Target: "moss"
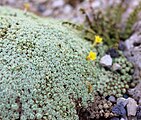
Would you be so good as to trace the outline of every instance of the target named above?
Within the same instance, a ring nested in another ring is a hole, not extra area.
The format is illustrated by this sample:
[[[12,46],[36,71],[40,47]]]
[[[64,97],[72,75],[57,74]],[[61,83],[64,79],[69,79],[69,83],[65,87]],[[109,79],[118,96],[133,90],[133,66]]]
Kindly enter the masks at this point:
[[[25,14],[21,11],[9,8],[0,7],[1,38],[0,39],[0,73],[2,85],[1,83],[0,88],[1,89],[0,102],[4,105],[0,107],[2,119],[11,119],[13,115],[13,119],[18,117],[24,119],[40,119],[44,117],[51,120],[56,118],[60,120],[64,119],[78,119],[76,113],[74,103],[68,98],[72,93],[76,98],[79,96],[85,96],[83,102],[86,106],[86,101],[92,97],[88,93],[85,84],[86,79],[93,80],[93,76],[94,68],[92,68],[92,64],[87,62],[85,58],[90,49],[90,44],[81,39],[75,30],[71,31],[65,27],[62,26],[60,22],[53,20],[45,20],[37,17],[29,13]],[[12,105],[11,107],[7,107],[8,105]],[[20,100],[16,101],[17,97]],[[11,114],[8,114],[10,110]]]
[[[87,100],[93,100],[93,94],[97,91],[101,92],[101,94],[106,95],[111,89],[116,92],[108,93],[114,95],[117,93],[121,94],[114,86],[117,81],[119,82],[119,86],[123,83],[123,87],[119,87],[118,88],[120,89],[128,86],[126,81],[125,85],[121,79],[121,74],[108,70],[99,65],[99,60],[104,54],[103,50],[108,48],[105,46],[100,46],[96,49],[92,49],[92,51],[96,51],[98,55],[96,61],[87,61],[86,58],[91,49],[91,43],[81,38],[80,32],[62,25],[62,21],[56,21],[52,19],[46,19],[40,18],[29,13],[24,14],[24,12],[6,7],[0,7],[0,51],[0,74],[1,78],[0,85],[0,103],[2,103],[0,106],[0,116],[2,116],[2,119],[37,119],[44,118],[50,120],[77,120],[79,119],[76,113],[75,106],[71,98],[72,97],[76,98],[76,99],[81,97],[83,105],[87,106]],[[88,89],[87,82],[93,87],[90,93]]]

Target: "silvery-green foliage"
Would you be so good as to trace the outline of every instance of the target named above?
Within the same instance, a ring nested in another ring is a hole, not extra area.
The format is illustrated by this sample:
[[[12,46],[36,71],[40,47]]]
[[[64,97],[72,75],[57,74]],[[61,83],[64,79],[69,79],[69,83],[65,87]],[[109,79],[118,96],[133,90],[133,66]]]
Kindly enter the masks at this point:
[[[7,119],[38,119],[45,118],[49,120],[56,120],[54,119],[63,120],[78,119],[78,116],[76,115],[75,106],[73,102],[70,98],[73,94],[75,98],[76,98],[85,96],[83,102],[85,105],[87,100],[91,99],[91,95],[88,94],[87,88],[85,82],[88,79],[93,80],[93,75],[94,69],[91,64],[87,62],[85,58],[89,51],[89,44],[83,40],[76,34],[68,29],[62,26],[60,22],[49,20],[44,20],[29,14],[25,14],[20,11],[1,7],[0,10],[0,77],[1,75],[0,84],[0,115],[4,120]]]
[[[18,119],[25,120],[29,119],[31,120],[38,119],[40,120],[41,118],[49,120],[78,120],[78,116],[77,116],[74,103],[71,97],[77,98],[82,97],[82,105],[87,105],[87,101],[93,99],[92,93],[88,93],[88,87],[85,82],[89,81],[93,87],[93,92],[100,91],[104,96],[106,92],[110,94],[122,93],[119,89],[123,88],[127,85],[127,81],[122,80],[121,75],[106,70],[99,65],[100,56],[98,56],[96,61],[87,61],[86,58],[90,50],[90,43],[89,43],[80,37],[80,33],[70,28],[63,26],[60,21],[56,21],[51,19],[46,19],[40,18],[29,13],[24,13],[21,11],[9,8],[4,7],[0,7],[0,116],[3,120]],[[103,54],[103,50],[99,47],[100,50],[95,50],[99,55]],[[125,78],[129,76],[128,74],[124,75],[128,69],[122,72]],[[115,84],[120,87],[117,88],[112,87],[116,85]],[[131,79],[126,79],[129,81]]]

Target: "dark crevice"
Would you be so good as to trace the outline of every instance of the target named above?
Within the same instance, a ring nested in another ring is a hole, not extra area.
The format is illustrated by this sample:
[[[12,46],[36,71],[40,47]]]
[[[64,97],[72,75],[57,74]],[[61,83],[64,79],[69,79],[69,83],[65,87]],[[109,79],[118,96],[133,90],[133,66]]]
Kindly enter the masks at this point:
[[[132,44],[136,47],[140,46],[141,44],[141,43],[137,42],[135,42]]]
[[[16,120],[21,120],[22,112],[23,112],[22,107],[22,103],[19,96],[18,96],[15,101],[17,103],[19,107],[17,111],[19,112],[19,118]]]

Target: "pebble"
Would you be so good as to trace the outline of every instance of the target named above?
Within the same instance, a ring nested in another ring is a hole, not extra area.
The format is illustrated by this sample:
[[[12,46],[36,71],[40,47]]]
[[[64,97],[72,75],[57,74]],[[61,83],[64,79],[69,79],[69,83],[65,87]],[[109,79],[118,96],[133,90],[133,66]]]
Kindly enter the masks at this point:
[[[105,103],[103,107],[104,109],[108,109],[109,108],[108,104]]]
[[[98,0],[94,0],[96,1],[92,3],[92,7],[93,9],[98,8],[101,6],[101,2]]]
[[[118,50],[124,51],[126,49],[125,45],[123,41],[120,41],[119,44],[118,48],[120,49]]]
[[[123,104],[121,102],[120,104],[116,104],[112,109],[112,112],[118,115],[125,116],[126,115],[126,111]]]
[[[106,55],[102,57],[100,61],[100,63],[102,66],[109,67],[112,65],[112,59],[110,55]]]
[[[128,101],[129,100],[121,97],[117,99],[117,104],[123,104],[124,107],[127,105]]]
[[[129,120],[127,116],[126,115],[121,118],[123,120]]]
[[[57,0],[53,2],[52,7],[57,8],[57,7],[61,7],[65,4],[64,1],[65,0]]]
[[[138,104],[139,103],[140,106],[141,104],[141,99],[140,97]]]
[[[123,94],[123,98],[127,99],[129,96],[127,94]]]
[[[53,10],[52,9],[48,9],[50,10],[47,10],[43,12],[43,16],[49,16],[53,14]]]
[[[128,98],[127,110],[128,116],[135,116],[137,111],[137,106],[138,108],[137,102],[132,98]]]
[[[40,4],[38,4],[37,9],[38,11],[42,13],[46,11],[46,5],[42,3]]]
[[[112,67],[113,71],[120,70],[121,70],[122,67],[117,63],[114,63]]]
[[[122,120],[126,120],[123,118],[119,119]]]
[[[110,116],[110,113],[106,112],[108,113],[105,113],[104,117],[107,118]]]
[[[110,55],[112,58],[116,58],[119,57],[119,54],[115,48],[111,48],[107,50],[106,54]]]
[[[141,119],[141,106],[138,106],[137,109],[137,114],[136,112],[137,116],[137,119]]]
[[[117,117],[114,117],[109,120],[121,120]]]
[[[111,96],[107,99],[113,103],[117,102],[116,101],[116,98],[113,96]]]
[[[69,5],[65,5],[64,8],[64,13],[67,14],[71,13],[71,12],[73,8]]]

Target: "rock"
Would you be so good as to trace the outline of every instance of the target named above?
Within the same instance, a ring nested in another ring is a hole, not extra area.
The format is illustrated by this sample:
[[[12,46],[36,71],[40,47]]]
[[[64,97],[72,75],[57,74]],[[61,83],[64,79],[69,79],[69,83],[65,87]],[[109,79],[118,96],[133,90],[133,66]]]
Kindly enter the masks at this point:
[[[62,0],[57,0],[53,2],[52,7],[56,8],[59,7],[63,6],[64,5],[64,1]]]
[[[100,64],[103,66],[110,67],[112,64],[112,59],[110,55],[106,55],[102,57],[100,61]]]
[[[113,96],[111,96],[107,99],[113,103],[117,102],[116,101],[116,98]]]
[[[133,89],[130,89],[128,90],[129,95],[132,95],[134,99],[140,102],[140,105],[141,105],[141,82],[134,88]],[[141,81],[141,80],[140,80]]]
[[[109,120],[121,120],[117,117],[114,117]]]
[[[104,114],[104,117],[107,118],[110,116],[110,113],[108,112]]]
[[[127,110],[128,116],[135,116],[136,114],[137,108],[138,106],[136,101],[132,98],[128,98]]]
[[[118,47],[119,50],[124,51],[126,49],[125,44],[123,41],[120,41]]]
[[[73,8],[69,5],[65,5],[64,8],[64,13],[67,14],[71,13],[71,12]]]
[[[141,36],[137,34],[133,34],[130,38],[125,41],[125,45],[127,50],[130,50],[134,48],[135,47],[136,47],[135,43],[139,42],[141,38]]]
[[[121,68],[121,67],[118,63],[114,63],[112,67],[113,71],[120,70]]]
[[[141,119],[137,119],[137,117],[135,116],[129,116],[127,120],[141,120]]]
[[[134,72],[134,76],[133,74],[134,79],[140,80],[138,79],[141,77],[140,73],[141,69],[141,61],[140,63],[141,59],[141,51],[140,53],[141,49],[141,35],[137,34],[139,33],[134,33],[136,34],[133,34],[130,38],[125,41],[125,44],[126,48],[124,52],[124,54],[128,59],[130,61],[134,64],[134,70],[135,68]]]
[[[141,97],[138,102],[139,104],[140,106],[141,104]]]
[[[93,9],[98,8],[101,6],[101,2],[98,0],[96,0],[96,1],[92,3],[92,7]]]
[[[112,109],[112,111],[113,113],[118,115],[125,116],[126,115],[126,111],[123,104],[121,102],[120,104],[116,104]]]
[[[127,105],[128,101],[127,99],[120,97],[122,98],[118,98],[117,100],[117,104],[123,104],[124,107]]]
[[[120,119],[129,120],[126,115],[124,116],[122,116],[124,117]]]
[[[122,120],[126,120],[123,118],[119,119]]]
[[[114,48],[111,48],[107,50],[106,53],[107,54],[111,56],[112,58],[116,58],[120,56],[119,55],[118,51]]]
[[[47,10],[42,13],[44,17],[45,16],[49,16],[53,14],[53,10],[52,9],[48,9],[50,10]]]
[[[127,99],[129,96],[130,95],[124,94],[123,93],[123,98]]]
[[[108,109],[109,107],[107,103],[106,102],[103,106],[104,109]]]
[[[37,10],[42,13],[46,11],[46,5],[43,3],[41,3],[37,5]]]
[[[141,119],[141,106],[138,106],[137,109],[137,114],[136,112],[137,118],[137,119]]]

